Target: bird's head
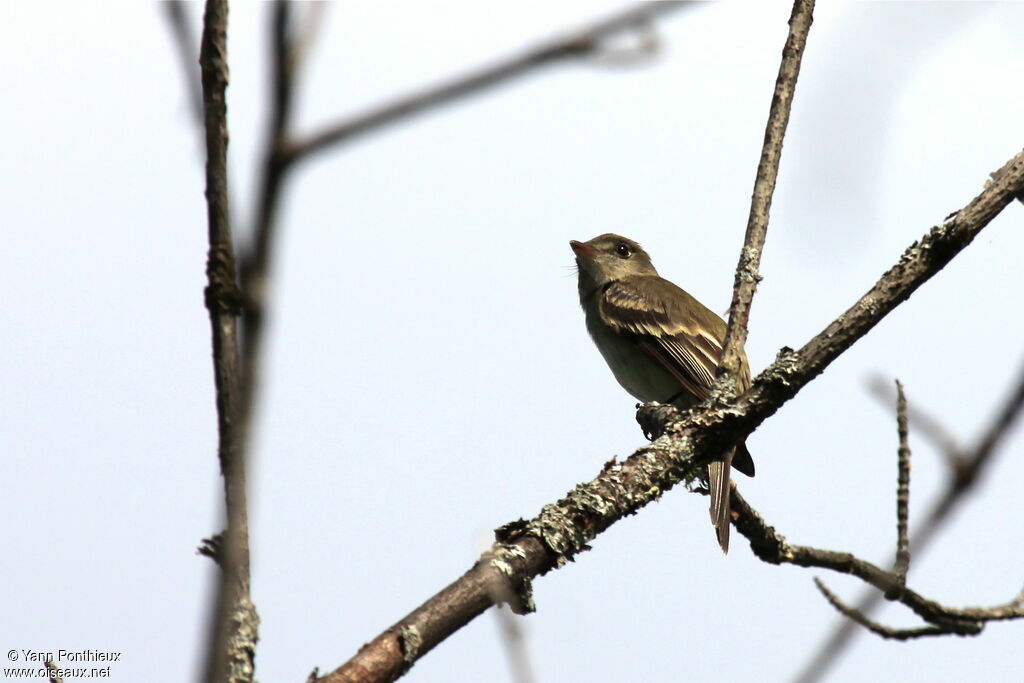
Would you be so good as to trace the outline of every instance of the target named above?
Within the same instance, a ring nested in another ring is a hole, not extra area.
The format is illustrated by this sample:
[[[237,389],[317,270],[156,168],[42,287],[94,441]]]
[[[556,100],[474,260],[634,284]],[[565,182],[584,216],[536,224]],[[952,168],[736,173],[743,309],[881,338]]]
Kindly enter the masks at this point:
[[[646,251],[636,241],[608,232],[586,242],[570,241],[570,246],[575,254],[581,291],[590,291],[626,277],[641,275],[658,275]]]

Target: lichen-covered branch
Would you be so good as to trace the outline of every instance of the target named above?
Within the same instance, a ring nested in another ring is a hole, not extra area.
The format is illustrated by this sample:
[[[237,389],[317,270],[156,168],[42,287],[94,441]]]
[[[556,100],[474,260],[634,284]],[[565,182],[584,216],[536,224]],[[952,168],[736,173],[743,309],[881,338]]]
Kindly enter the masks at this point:
[[[712,457],[744,438],[949,261],[1024,188],[1024,150],[1004,165],[1005,173],[952,218],[912,245],[864,297],[798,351],[783,348],[776,362],[759,375],[745,394],[724,405],[703,404],[682,415],[670,406],[650,404],[641,408],[639,418],[657,438],[621,463],[610,461],[593,481],[579,485],[558,502],[545,506],[536,518],[507,525],[498,531],[498,541],[467,573],[367,644],[349,661],[318,680],[322,682],[393,680],[431,649],[493,604],[494,582],[506,582],[519,611],[530,610],[529,580],[569,561],[603,531],[627,515],[631,515],[679,483],[693,480]],[[787,545],[735,492],[736,527],[747,536],[758,556],[781,558],[801,547]],[[866,581],[887,591],[894,582],[890,574],[841,552],[819,551],[815,554],[793,555],[813,564],[848,572],[854,565]],[[908,599],[926,620],[929,616],[969,633],[979,615],[969,610],[949,610],[897,585],[899,597]]]
[[[226,34],[227,26],[227,0],[207,0],[200,56],[202,80],[206,150],[206,185],[209,249],[205,298],[211,322],[218,422],[218,454],[225,487],[227,529],[221,555],[222,574],[207,662],[206,681],[252,681],[258,620],[249,596],[249,547],[247,515],[244,436],[240,424],[239,349],[236,325],[240,299],[237,288],[228,203],[227,154],[228,136],[225,95],[228,79]]]
[[[753,295],[760,280],[759,265],[768,227],[770,210],[778,173],[784,136],[789,122],[791,108],[806,42],[813,19],[814,0],[795,0],[789,23],[790,29],[784,48],[771,105],[755,181],[744,241],[736,271],[728,324],[718,376],[739,376]]]

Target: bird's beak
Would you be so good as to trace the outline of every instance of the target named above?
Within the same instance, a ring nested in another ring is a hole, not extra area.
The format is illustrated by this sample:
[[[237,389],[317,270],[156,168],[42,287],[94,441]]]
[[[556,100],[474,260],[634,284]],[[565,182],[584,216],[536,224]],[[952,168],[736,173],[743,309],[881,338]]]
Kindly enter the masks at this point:
[[[577,258],[582,259],[591,260],[599,254],[598,250],[587,244],[572,239],[569,243]]]

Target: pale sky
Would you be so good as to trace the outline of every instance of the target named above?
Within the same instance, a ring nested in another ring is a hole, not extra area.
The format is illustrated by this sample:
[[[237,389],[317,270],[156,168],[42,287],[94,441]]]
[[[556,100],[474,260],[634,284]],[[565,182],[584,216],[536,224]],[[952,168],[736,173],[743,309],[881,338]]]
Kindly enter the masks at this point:
[[[616,231],[644,244],[661,273],[718,311],[725,312],[790,6],[779,3],[704,4],[660,22],[661,56],[631,67],[579,62],[558,66],[339,148],[298,168],[286,190],[275,270],[271,328],[251,464],[253,596],[262,620],[256,675],[265,682],[303,680],[314,666],[329,670],[468,568],[491,529],[538,510],[644,443],[632,407],[585,333],[567,241]],[[0,642],[9,650],[116,650],[111,680],[189,681],[199,672],[214,569],[194,548],[221,525],[209,324],[203,301],[206,231],[200,147],[162,10],[152,3],[11,3],[0,33],[5,64],[4,152],[0,158],[6,244],[0,255],[7,286],[0,304],[0,414],[5,464],[0,513],[8,520]],[[747,348],[755,374],[784,346],[799,347],[864,293],[910,243],[978,193],[986,178],[1024,145],[1024,4],[826,3],[817,9],[786,142]],[[966,251],[750,437],[758,477],[737,481],[749,501],[787,538],[889,563],[895,538],[896,434],[894,415],[866,392],[869,378],[902,379],[911,401],[935,415],[969,446],[1023,367],[1024,207],[1015,203],[996,219]],[[706,499],[678,489],[600,536],[576,562],[534,582],[538,613],[523,619],[538,681],[789,681],[838,618],[811,583],[816,575],[847,599],[860,595],[860,583],[831,573],[761,564],[738,534],[724,557],[707,522]],[[619,8],[610,2],[448,3],[335,3],[329,7],[300,89],[296,129],[302,132]],[[953,607],[1004,603],[1021,589],[1024,543],[1018,514],[1024,470],[1024,430],[1017,429],[986,477],[928,552],[912,559],[909,586]],[[861,632],[828,681],[1020,681],[1023,623],[992,623],[981,636],[894,643]],[[229,19],[231,158],[235,227],[245,239],[266,103],[267,6],[235,2]],[[511,680],[493,615],[486,613],[429,654],[408,674],[411,681]],[[914,432],[910,529],[945,483],[943,458]],[[877,616],[894,626],[918,624],[906,608],[887,606]]]

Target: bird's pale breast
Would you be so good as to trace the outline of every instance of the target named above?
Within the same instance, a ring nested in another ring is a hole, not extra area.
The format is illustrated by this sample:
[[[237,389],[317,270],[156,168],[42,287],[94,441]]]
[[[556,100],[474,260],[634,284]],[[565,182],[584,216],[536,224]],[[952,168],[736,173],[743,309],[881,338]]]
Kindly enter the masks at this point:
[[[618,382],[627,392],[642,402],[656,401],[664,402],[678,394],[682,388],[679,382],[651,356],[638,350],[632,341],[622,335],[610,330],[592,315],[587,315],[587,328],[595,343]],[[687,405],[691,402],[684,399],[683,403]]]

